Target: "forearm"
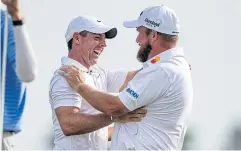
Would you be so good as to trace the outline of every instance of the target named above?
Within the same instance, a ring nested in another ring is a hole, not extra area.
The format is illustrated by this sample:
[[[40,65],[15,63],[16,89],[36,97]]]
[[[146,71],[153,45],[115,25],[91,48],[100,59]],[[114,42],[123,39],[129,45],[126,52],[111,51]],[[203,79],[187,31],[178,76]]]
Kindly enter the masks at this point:
[[[87,133],[92,132],[99,129],[107,126],[111,124],[112,122],[111,117],[106,115],[101,113],[102,114],[97,114],[93,115],[81,113],[74,113],[70,115],[69,115],[68,119],[68,123],[63,129],[64,133],[67,135],[76,135],[83,134]]]
[[[122,104],[118,97],[113,95],[101,92],[93,88],[86,84],[80,84],[77,91],[85,100],[95,108],[100,111],[110,116],[114,116],[116,117],[128,112],[128,109],[120,108],[121,107],[124,105]]]
[[[23,26],[18,26],[14,27],[14,32],[16,47],[16,70],[17,74],[22,81],[25,82],[31,82],[36,78],[37,72],[36,57],[29,40],[28,37],[28,36],[24,28],[24,24]]]

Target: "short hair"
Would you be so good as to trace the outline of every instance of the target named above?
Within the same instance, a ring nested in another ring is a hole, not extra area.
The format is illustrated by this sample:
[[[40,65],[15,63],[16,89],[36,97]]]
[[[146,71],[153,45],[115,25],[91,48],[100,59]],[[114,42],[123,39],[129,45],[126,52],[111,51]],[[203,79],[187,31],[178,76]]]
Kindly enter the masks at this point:
[[[157,34],[161,36],[163,40],[165,40],[167,42],[175,42],[179,39],[178,35],[171,35],[163,33],[157,32]],[[152,29],[150,29],[146,28],[146,32],[145,32],[147,36],[152,32]]]
[[[68,48],[69,52],[72,48],[72,45],[73,39],[72,37],[67,43]],[[88,33],[89,32],[85,30],[80,32],[79,31],[79,35],[83,36],[81,37],[86,37]]]

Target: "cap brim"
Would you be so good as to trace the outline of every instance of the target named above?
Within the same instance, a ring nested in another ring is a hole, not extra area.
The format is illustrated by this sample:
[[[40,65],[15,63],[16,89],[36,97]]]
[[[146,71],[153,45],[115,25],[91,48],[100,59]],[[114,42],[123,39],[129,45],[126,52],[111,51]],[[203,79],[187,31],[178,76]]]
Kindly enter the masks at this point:
[[[105,33],[106,38],[109,39],[115,38],[117,34],[117,28],[113,27],[115,28],[112,28]]]
[[[140,25],[138,21],[139,20],[135,20],[131,21],[125,21],[123,22],[123,26],[127,28],[135,28],[140,27]]]
[[[117,33],[117,28],[110,26],[106,26],[102,25],[104,26],[99,26],[89,29],[88,31],[95,33],[101,34],[105,34],[105,36],[107,39],[111,39],[116,37]]]

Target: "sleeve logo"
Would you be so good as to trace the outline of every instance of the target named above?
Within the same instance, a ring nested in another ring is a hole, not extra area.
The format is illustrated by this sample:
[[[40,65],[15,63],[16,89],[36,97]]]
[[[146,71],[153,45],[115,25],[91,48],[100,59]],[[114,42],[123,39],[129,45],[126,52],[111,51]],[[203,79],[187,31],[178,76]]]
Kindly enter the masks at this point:
[[[137,99],[139,96],[137,93],[129,88],[127,88],[126,91],[132,96]]]

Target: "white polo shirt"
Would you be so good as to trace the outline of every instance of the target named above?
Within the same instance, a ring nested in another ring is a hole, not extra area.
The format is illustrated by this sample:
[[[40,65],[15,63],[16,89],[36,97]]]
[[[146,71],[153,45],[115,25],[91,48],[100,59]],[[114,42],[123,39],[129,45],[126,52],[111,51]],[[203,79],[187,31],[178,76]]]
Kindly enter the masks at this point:
[[[91,149],[96,150],[100,149],[101,150],[106,150],[108,141],[108,127],[103,128],[90,133],[79,135],[65,136],[63,133],[58,120],[55,113],[55,109],[62,106],[74,106],[80,108],[80,112],[90,114],[94,114],[101,113],[95,109],[87,102],[75,91],[69,86],[67,82],[63,77],[59,75],[57,71],[56,71],[53,76],[50,83],[49,99],[52,109],[52,115],[54,131],[54,149],[59,150],[87,150]],[[93,87],[106,92],[110,92],[114,93],[118,92],[120,88],[124,82],[127,74],[127,72],[123,71],[116,71],[112,72],[98,67],[93,67],[91,74],[85,72],[85,77],[86,83]],[[78,62],[67,57],[63,57],[61,61],[62,61],[62,65],[74,65],[80,68],[88,70]]]
[[[125,123],[115,123],[114,133],[112,139],[111,149],[124,150],[128,149],[143,150],[170,150],[181,149],[183,140],[186,131],[187,123],[192,107],[193,95],[193,91],[191,75],[189,65],[184,56],[183,50],[180,48],[175,48],[166,51],[154,57],[143,64],[143,69],[137,73],[135,77],[129,82],[127,88],[119,94],[119,98],[127,108],[131,111],[144,106],[147,110],[147,115],[141,122]]]

